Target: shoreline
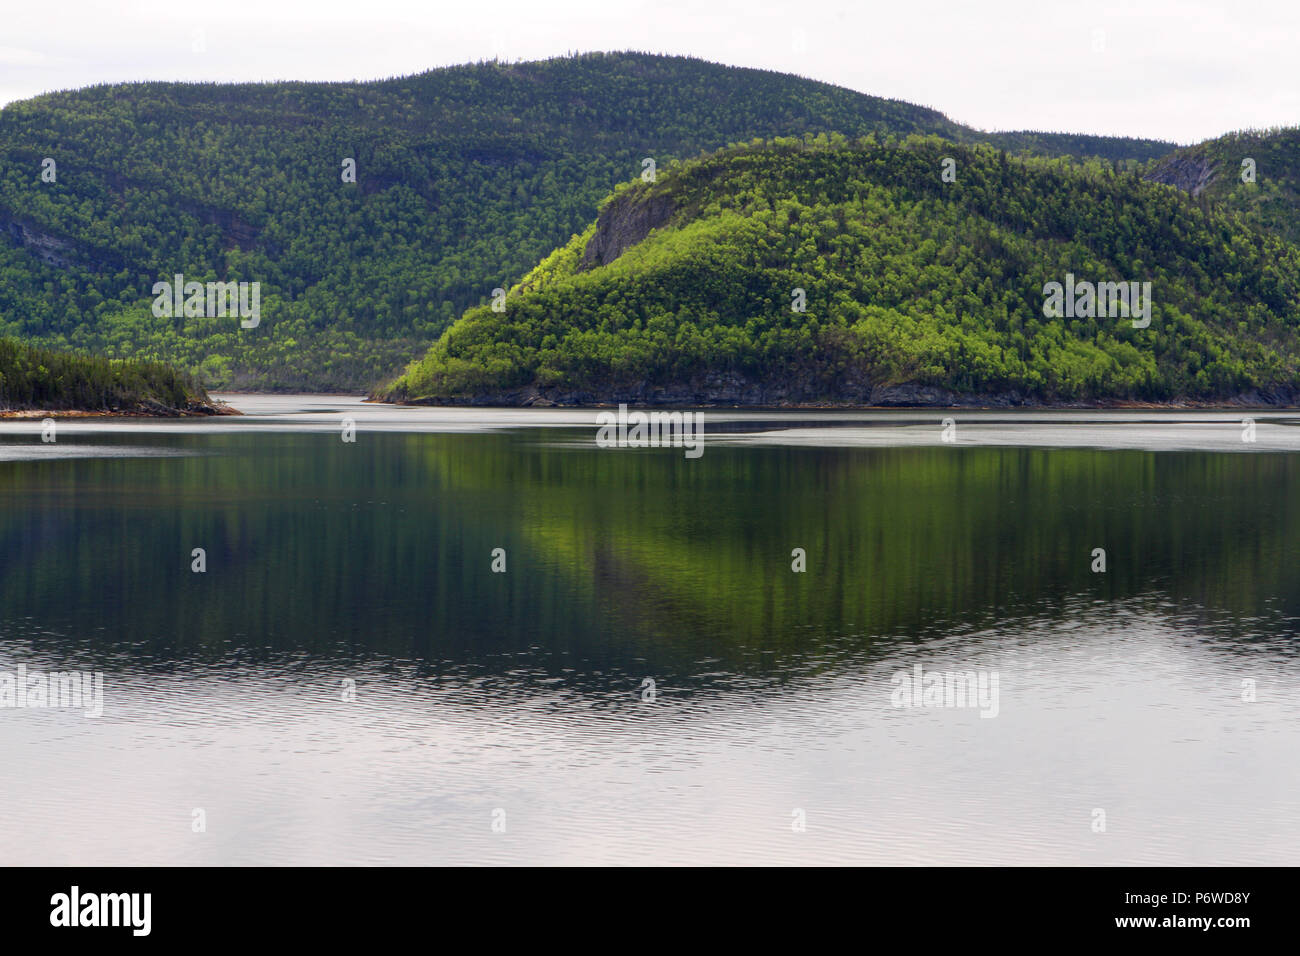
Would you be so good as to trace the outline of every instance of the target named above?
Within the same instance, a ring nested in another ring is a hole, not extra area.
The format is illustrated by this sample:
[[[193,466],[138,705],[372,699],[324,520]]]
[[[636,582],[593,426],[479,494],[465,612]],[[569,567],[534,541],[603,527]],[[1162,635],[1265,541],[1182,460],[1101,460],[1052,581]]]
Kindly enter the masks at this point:
[[[125,410],[104,410],[64,409],[60,410],[40,409],[0,409],[0,420],[86,419],[105,418],[140,418],[155,419],[242,416],[242,412],[225,403],[214,402],[208,405],[196,406],[184,409],[154,409],[140,408]]]
[[[1044,400],[1015,389],[981,394],[962,393],[936,386],[908,384],[847,389],[843,400],[811,400],[794,389],[758,386],[737,382],[720,386],[715,383],[686,383],[674,386],[637,386],[588,390],[530,385],[514,389],[487,390],[471,395],[445,395],[397,398],[392,392],[371,391],[365,400],[405,406],[604,409],[625,405],[638,408],[797,411],[920,409],[946,409],[1025,410],[1180,409],[1186,410],[1233,409],[1283,410],[1300,408],[1300,386],[1276,385],[1252,388],[1230,396],[1207,399],[1176,397],[1164,400],[1105,398],[1054,401]]]
[[[1277,412],[1300,411],[1300,403],[1269,402],[1246,396],[1216,401],[1182,399],[1163,402],[1121,400],[1057,403],[988,401],[856,403],[736,403],[716,402],[684,403],[623,401],[557,402],[543,398],[526,401],[502,401],[499,396],[454,400],[422,399],[395,401],[368,395],[329,393],[240,392],[223,394],[254,397],[302,395],[352,399],[369,406],[479,410],[515,410],[548,409],[560,411],[609,410],[624,405],[631,409],[672,411],[705,410],[732,412],[862,412],[947,410],[962,411],[1048,412],[1053,411],[1246,411]],[[246,414],[228,402],[214,400],[211,404],[183,409],[86,410],[82,409],[0,409],[0,421],[31,421],[69,419],[82,420],[139,418],[151,420],[242,417]]]
[[[1163,402],[1117,400],[1052,403],[1021,402],[1013,403],[967,401],[963,402],[817,403],[735,403],[713,402],[689,403],[606,401],[564,403],[545,400],[518,402],[468,399],[454,400],[421,399],[396,401],[367,396],[364,403],[400,407],[521,409],[544,408],[579,410],[615,409],[622,405],[639,409],[687,410],[712,409],[733,411],[847,411],[932,410],[1034,411],[1173,410],[1235,411],[1240,410],[1276,411],[1300,410],[1300,403],[1277,403],[1241,398],[1215,401],[1199,400],[1174,400]]]

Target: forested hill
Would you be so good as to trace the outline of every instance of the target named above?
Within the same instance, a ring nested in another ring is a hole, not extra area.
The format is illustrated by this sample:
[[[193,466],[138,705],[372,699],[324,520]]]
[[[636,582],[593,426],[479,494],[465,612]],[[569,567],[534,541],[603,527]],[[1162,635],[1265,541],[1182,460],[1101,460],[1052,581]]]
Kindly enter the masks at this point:
[[[660,165],[759,137],[822,132],[936,134],[960,141],[988,141],[1008,149],[1098,155],[1119,164],[1148,161],[1173,147],[1153,141],[1031,133],[981,134],[928,109],[788,75],[722,66],[693,59],[622,53],[507,65],[491,63],[449,68],[384,82],[232,85],[152,83],[94,87],[11,104],[0,113],[0,334],[114,356],[170,360],[197,371],[210,385],[289,389],[360,388],[388,377],[420,353],[466,308],[484,302],[591,220],[598,202],[614,185],[641,174],[646,158]],[[261,315],[246,329],[235,318],[152,314],[152,286],[180,274],[188,281],[261,282]],[[346,159],[355,160],[355,183],[344,181]]]
[[[188,376],[160,363],[134,360],[117,360],[55,352],[0,337],[0,416],[31,410],[52,412],[67,411],[163,416],[232,414],[229,408],[217,404]]]
[[[1300,127],[1237,132],[1170,153],[1153,164],[1147,174],[1151,180],[1176,186],[1208,203],[1216,203],[1240,213],[1249,220],[1295,242],[1300,242]]]
[[[1197,400],[1296,401],[1300,359],[1300,249],[1217,208],[1104,163],[1014,158],[986,146],[957,146],[929,136],[898,142],[819,137],[734,148],[664,171],[653,184],[635,182],[619,188],[586,231],[555,251],[510,291],[502,310],[472,308],[385,395],[398,400],[447,402],[877,403],[1030,403]],[[1131,314],[1102,299],[1102,283],[1123,283],[1137,293]],[[1052,307],[1050,282],[1077,289],[1070,311]]]

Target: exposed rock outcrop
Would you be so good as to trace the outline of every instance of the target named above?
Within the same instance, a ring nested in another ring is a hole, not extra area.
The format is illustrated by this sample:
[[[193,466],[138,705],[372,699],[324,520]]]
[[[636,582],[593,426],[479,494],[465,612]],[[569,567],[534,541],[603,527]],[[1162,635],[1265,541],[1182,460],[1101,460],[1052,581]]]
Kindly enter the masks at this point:
[[[641,384],[597,390],[583,390],[531,386],[464,396],[436,397],[405,401],[396,396],[370,396],[375,400],[417,405],[493,407],[590,407],[615,405],[673,407],[834,408],[892,407],[901,408],[1015,408],[1226,407],[1252,408],[1300,407],[1300,389],[1285,387],[1257,389],[1214,401],[1176,399],[1163,402],[1104,400],[1051,401],[1029,396],[1017,390],[986,394],[965,394],[938,387],[912,383],[872,387],[863,382],[842,383],[832,401],[798,384],[756,383],[727,372],[679,384],[667,385]]]
[[[72,262],[73,247],[71,242],[39,230],[28,224],[0,216],[0,227],[14,244],[25,248],[34,256],[47,264],[60,268],[67,268]]]
[[[64,269],[76,264],[98,271],[113,271],[122,268],[120,257],[92,247],[80,244],[54,233],[34,222],[13,216],[4,209],[0,209],[0,237],[6,238],[15,245],[25,249],[34,256],[49,265]]]
[[[1206,157],[1175,156],[1162,161],[1146,176],[1147,180],[1171,185],[1196,197],[1212,182],[1217,172],[1212,162]]]
[[[647,198],[633,194],[612,200],[599,215],[595,233],[585,249],[577,271],[586,271],[612,262],[627,249],[643,240],[654,229],[665,224],[675,211],[672,201],[667,196],[657,195]]]

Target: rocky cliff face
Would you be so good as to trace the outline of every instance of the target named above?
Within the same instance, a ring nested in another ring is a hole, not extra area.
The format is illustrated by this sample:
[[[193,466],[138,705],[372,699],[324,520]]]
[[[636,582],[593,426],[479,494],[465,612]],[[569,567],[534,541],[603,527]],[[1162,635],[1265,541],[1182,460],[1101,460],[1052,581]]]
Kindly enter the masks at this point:
[[[587,407],[625,403],[632,406],[695,407],[924,407],[978,406],[1009,407],[1033,404],[1016,391],[995,395],[964,395],[940,388],[919,385],[873,386],[863,378],[849,377],[837,384],[833,401],[803,381],[757,382],[731,372],[716,372],[695,378],[688,382],[665,385],[639,384],[595,390],[530,386],[473,395],[415,400],[412,404],[526,407]]]
[[[1174,186],[1195,196],[1199,195],[1213,180],[1217,172],[1212,162],[1204,157],[1192,157],[1180,156],[1164,160],[1146,176],[1148,180]]]
[[[24,247],[35,256],[47,264],[60,268],[67,268],[71,263],[73,252],[72,243],[41,230],[31,224],[11,219],[0,212],[0,228],[15,245]]]
[[[664,196],[643,197],[633,195],[619,198],[609,203],[599,216],[595,234],[588,243],[578,267],[578,271],[586,271],[612,262],[627,249],[643,240],[654,229],[665,224],[670,218],[675,210],[671,200]]]
[[[465,396],[404,400],[390,396],[371,396],[377,400],[414,405],[505,407],[596,407],[623,404],[640,407],[685,408],[731,407],[746,408],[1018,408],[1221,408],[1225,406],[1254,409],[1300,407],[1300,390],[1286,387],[1249,391],[1214,401],[1183,399],[1154,402],[1111,400],[1044,401],[1015,390],[988,394],[962,394],[938,387],[909,384],[897,386],[850,387],[834,400],[827,400],[795,386],[769,386],[738,380],[725,375],[674,386],[638,386],[592,391],[532,386]]]
[[[97,271],[116,271],[124,267],[120,257],[89,246],[79,244],[67,238],[57,235],[36,223],[13,216],[4,209],[0,209],[0,238],[5,238],[15,245],[23,248],[41,261],[56,268],[65,269],[75,264]]]

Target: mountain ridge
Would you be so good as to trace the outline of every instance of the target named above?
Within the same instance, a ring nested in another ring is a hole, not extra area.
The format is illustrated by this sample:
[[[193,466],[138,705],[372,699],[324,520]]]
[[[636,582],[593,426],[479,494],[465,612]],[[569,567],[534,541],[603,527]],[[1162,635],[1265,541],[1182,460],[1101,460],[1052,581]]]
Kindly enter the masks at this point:
[[[987,135],[954,122],[937,110],[856,92],[806,78],[680,57],[616,52],[511,64],[468,64],[367,83],[184,84],[147,82],[89,87],[10,103],[0,115],[0,332],[54,348],[171,362],[196,372],[211,388],[360,390],[387,379],[424,350],[465,310],[490,298],[590,220],[602,195],[642,170],[642,159],[687,159],[757,137],[825,132],[903,134],[922,133],[1058,154],[1087,149],[1125,166],[1144,163],[1174,147],[1159,141],[1023,132]],[[264,321],[252,332],[205,318],[164,319],[149,313],[150,287],[178,272],[199,281],[259,281],[264,288]],[[356,183],[341,182],[340,162],[355,159]],[[54,179],[43,181],[45,159],[55,160]]]
[[[1295,403],[1300,350],[1300,249],[1234,214],[1101,163],[1010,157],[987,146],[962,146],[934,137],[878,140],[820,136],[739,146],[668,168],[654,183],[625,183],[606,198],[596,222],[545,258],[508,293],[500,310],[473,308],[380,396],[401,401],[526,404],[1022,404],[1197,402]],[[1154,313],[1136,313],[1094,314],[1093,289],[1114,295],[1133,282],[1156,291]],[[1048,288],[1078,276],[1090,291],[1077,319],[1049,315]],[[624,229],[640,205],[658,202],[661,226]],[[622,230],[616,256],[592,256],[592,245]]]

